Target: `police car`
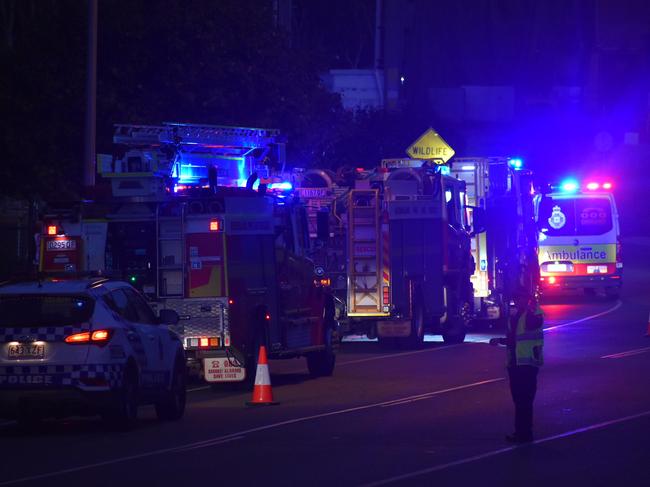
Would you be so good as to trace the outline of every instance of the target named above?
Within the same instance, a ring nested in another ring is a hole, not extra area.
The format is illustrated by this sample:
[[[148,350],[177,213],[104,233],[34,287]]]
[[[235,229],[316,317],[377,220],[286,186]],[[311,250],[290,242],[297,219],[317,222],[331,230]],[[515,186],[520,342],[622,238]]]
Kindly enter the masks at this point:
[[[177,323],[178,315],[173,310],[161,310],[157,318],[142,296],[128,283],[101,278],[86,279],[53,279],[0,285],[0,416],[28,422],[38,418],[101,414],[104,418],[122,427],[132,426],[137,419],[139,404],[154,403],[159,419],[174,420],[182,418],[185,407],[185,359],[181,340],[164,325]]]

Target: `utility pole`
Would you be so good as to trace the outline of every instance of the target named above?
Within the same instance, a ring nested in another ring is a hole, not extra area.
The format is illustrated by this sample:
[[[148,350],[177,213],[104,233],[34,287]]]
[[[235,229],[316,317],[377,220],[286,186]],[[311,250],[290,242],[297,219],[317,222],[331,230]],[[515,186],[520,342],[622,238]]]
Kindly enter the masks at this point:
[[[96,103],[97,81],[97,30],[98,8],[98,0],[88,0],[88,50],[87,54],[86,107],[85,130],[84,157],[84,175],[83,179],[84,191],[86,194],[91,190],[95,183],[96,131]]]

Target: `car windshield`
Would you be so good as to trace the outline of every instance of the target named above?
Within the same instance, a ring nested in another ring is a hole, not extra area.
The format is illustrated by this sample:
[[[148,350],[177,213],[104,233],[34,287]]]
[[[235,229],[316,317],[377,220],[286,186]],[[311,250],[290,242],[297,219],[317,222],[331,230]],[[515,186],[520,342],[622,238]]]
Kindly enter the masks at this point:
[[[549,236],[602,235],[612,229],[612,214],[610,200],[606,197],[570,198],[555,198],[547,197],[541,201],[538,219],[542,232]]]
[[[0,295],[0,327],[47,327],[76,325],[88,321],[94,310],[94,301],[87,296],[71,295],[47,295],[35,294],[33,295]]]

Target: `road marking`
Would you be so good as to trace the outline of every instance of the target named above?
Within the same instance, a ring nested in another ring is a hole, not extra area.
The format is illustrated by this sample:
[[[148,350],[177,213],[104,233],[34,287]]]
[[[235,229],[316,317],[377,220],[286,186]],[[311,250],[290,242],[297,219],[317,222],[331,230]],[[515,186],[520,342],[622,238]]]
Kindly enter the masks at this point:
[[[200,386],[202,387],[197,387],[185,390],[187,391],[185,392],[193,392],[197,391],[210,389],[210,386]]]
[[[622,352],[603,356],[600,358],[605,359],[614,359],[623,358],[648,352],[650,352],[650,347],[646,347],[644,348],[636,349]]]
[[[382,355],[378,356],[360,359],[341,362],[336,364],[337,367],[341,366],[361,363],[385,359],[424,353],[444,350],[457,347],[463,344],[454,344],[456,345],[451,345],[433,348],[429,348],[420,350]]]
[[[580,323],[609,314],[615,311],[621,307],[623,303],[619,300],[616,305],[609,309],[605,311],[576,320],[572,321],[559,325],[549,327],[544,329],[544,332],[562,328]]]
[[[605,428],[610,426],[640,418],[650,416],[650,410],[637,414],[623,417],[591,425],[533,441],[531,444],[515,445],[487,452],[482,454],[435,466],[380,480],[364,484],[359,487],[376,487],[440,471],[449,468],[470,463],[492,457],[515,450],[516,449],[541,444],[587,432]]]
[[[421,400],[425,400],[444,393],[460,390],[481,385],[500,381],[505,380],[505,376],[500,378],[497,378],[469,384],[423,394],[407,397],[409,398],[400,399],[389,402],[383,403],[380,407],[389,407],[401,405]]]
[[[209,447],[240,439],[247,435],[255,433],[313,420],[380,407],[415,397],[415,396],[407,397],[339,410],[287,420],[257,427],[205,440],[127,456],[102,461],[55,471],[0,482],[0,486],[5,485],[10,485],[68,474],[99,467],[170,453],[174,453]],[[437,395],[457,390],[495,382],[505,379],[501,377],[438,391],[432,391],[424,395]]]
[[[185,448],[180,448],[175,451],[182,452],[214,446],[230,442],[238,440],[245,438],[244,436],[235,436],[237,437],[223,439],[216,441],[204,443],[200,445],[192,446]]]

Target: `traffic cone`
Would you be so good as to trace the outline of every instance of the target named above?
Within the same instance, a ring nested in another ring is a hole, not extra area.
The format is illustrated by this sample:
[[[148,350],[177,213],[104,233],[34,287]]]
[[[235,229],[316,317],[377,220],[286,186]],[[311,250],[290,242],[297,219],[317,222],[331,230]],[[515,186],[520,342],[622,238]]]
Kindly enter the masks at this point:
[[[266,351],[265,346],[261,345],[259,350],[259,354],[252,400],[246,403],[249,406],[254,406],[275,405],[279,403],[273,401],[273,397]]]

